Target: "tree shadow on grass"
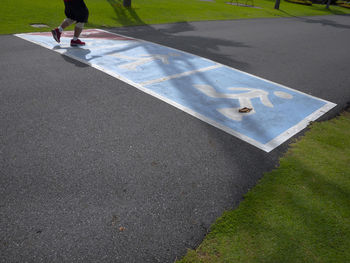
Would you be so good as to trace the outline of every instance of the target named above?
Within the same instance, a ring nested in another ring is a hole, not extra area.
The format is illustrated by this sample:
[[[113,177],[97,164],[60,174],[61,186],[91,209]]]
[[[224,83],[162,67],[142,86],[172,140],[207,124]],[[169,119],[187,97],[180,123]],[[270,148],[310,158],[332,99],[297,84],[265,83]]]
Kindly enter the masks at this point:
[[[135,8],[131,7],[127,8],[123,6],[122,1],[112,0],[107,0],[107,1],[113,9],[116,15],[115,21],[116,19],[120,24],[124,26],[129,25],[145,25],[144,21],[142,21],[135,11]]]
[[[296,158],[292,165],[298,170],[293,176],[288,174],[288,169],[283,173],[284,166],[279,173],[272,172],[266,176],[259,186],[247,195],[247,199],[239,209],[225,213],[213,227],[211,232],[208,236],[208,246],[198,249],[197,254],[204,253],[215,254],[211,248],[215,249],[223,256],[219,259],[223,261],[231,257],[237,257],[237,262],[248,262],[249,256],[257,262],[344,262],[348,245],[344,240],[348,240],[349,232],[347,215],[350,207],[348,202],[350,195],[348,186],[338,183],[337,176],[341,177],[341,173],[332,175],[325,173],[317,173],[314,168],[303,161]],[[223,245],[219,242],[222,235],[226,241],[229,245]],[[219,243],[215,246],[215,237],[218,237]],[[238,253],[230,255],[230,250]],[[328,161],[332,162],[329,154]],[[210,241],[214,241],[214,246]]]

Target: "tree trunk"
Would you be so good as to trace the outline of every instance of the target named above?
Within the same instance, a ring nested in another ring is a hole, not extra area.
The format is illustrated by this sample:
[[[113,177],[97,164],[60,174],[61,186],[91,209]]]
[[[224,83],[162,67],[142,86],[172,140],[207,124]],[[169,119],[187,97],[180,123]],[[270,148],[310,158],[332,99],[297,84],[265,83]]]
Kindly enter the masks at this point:
[[[131,7],[131,0],[123,0],[123,6],[126,7]]]
[[[326,9],[327,8],[328,10],[331,2],[331,0],[328,0],[327,3]]]
[[[280,5],[280,0],[276,0],[275,5],[275,7],[274,8],[278,10]]]

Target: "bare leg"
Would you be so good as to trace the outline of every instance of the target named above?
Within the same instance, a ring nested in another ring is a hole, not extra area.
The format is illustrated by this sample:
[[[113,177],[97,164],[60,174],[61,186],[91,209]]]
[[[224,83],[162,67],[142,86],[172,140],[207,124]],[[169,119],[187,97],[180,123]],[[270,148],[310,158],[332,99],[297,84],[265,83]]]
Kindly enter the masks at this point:
[[[63,28],[61,29],[64,29],[74,23],[75,21],[71,19],[67,18],[61,23],[63,24],[59,25]]]
[[[74,31],[74,37],[79,38],[80,35],[83,29],[83,28],[75,26]]]
[[[74,32],[74,36],[72,40],[71,41],[71,46],[81,46],[85,45],[85,42],[82,42],[82,41],[78,39],[80,35],[83,30],[84,26],[84,23],[80,22],[79,22],[75,25]]]
[[[52,34],[54,39],[59,43],[60,43],[60,38],[62,33],[64,29],[75,22],[74,20],[68,18],[64,19],[64,20],[59,27],[52,30],[51,31]]]

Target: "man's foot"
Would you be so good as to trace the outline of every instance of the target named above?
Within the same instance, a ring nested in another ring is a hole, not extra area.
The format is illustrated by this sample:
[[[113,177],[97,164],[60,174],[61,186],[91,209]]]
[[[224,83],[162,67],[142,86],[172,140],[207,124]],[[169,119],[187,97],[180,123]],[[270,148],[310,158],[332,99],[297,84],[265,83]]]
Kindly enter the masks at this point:
[[[56,28],[50,32],[52,33],[54,39],[59,43],[60,43],[61,32],[60,32],[58,28]]]
[[[82,42],[80,39],[74,40],[72,38],[71,43],[70,45],[73,46],[84,46],[85,44],[85,42]]]

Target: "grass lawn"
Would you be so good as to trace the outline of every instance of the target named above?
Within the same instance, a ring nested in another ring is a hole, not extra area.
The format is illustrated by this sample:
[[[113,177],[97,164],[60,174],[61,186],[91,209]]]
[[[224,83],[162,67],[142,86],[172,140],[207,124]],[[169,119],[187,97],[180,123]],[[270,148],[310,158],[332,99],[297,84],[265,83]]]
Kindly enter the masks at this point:
[[[274,10],[274,0],[254,0],[254,5],[261,8],[242,7],[225,4],[231,0],[213,0],[213,2],[196,0],[175,0],[171,1],[149,0],[132,0],[132,8],[128,9],[122,7],[122,0],[85,0],[90,12],[89,22],[88,27],[113,27],[134,25],[168,23],[190,21],[254,18],[271,17],[306,16],[336,14],[350,14],[350,9],[336,6],[331,6],[330,10],[327,10],[324,5],[317,5],[307,6],[281,1],[280,10]],[[48,29],[36,29],[30,26],[30,24],[37,23],[43,23],[48,25],[52,28],[57,26],[64,18],[64,10],[63,0],[37,0],[33,1],[23,0],[1,0],[0,9],[0,34],[7,34],[37,31],[48,31]],[[239,0],[240,3],[246,3],[245,0]],[[252,4],[250,0],[247,3]]]
[[[274,262],[332,262],[337,263],[350,261],[350,112],[345,112],[341,117],[322,123],[314,123],[304,137],[294,144],[285,156],[280,159],[280,167],[273,171],[264,175],[263,179],[247,194],[237,209],[224,213],[211,228],[210,232],[197,250],[190,250],[184,258],[177,263],[212,262]]]

